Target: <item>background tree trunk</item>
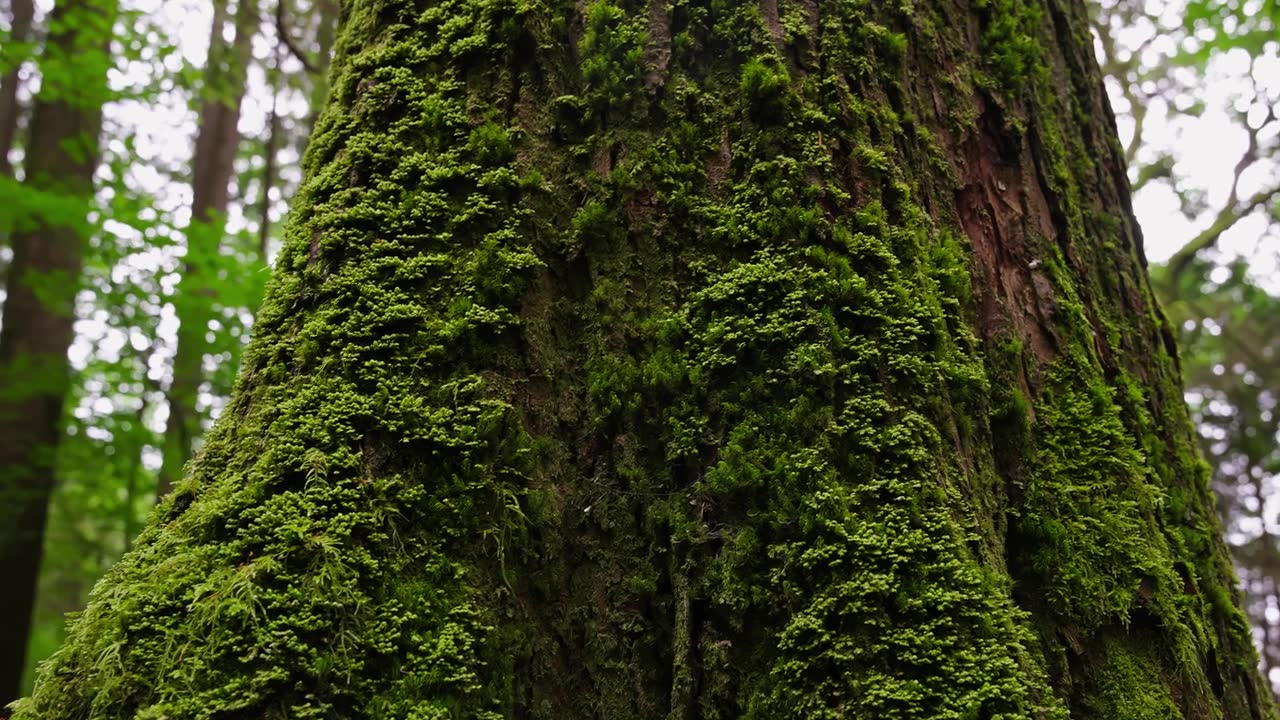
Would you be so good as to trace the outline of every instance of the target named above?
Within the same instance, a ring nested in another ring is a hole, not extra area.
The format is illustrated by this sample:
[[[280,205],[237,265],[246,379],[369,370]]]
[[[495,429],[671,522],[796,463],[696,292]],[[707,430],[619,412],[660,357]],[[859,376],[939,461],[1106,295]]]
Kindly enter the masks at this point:
[[[334,46],[339,16],[339,8],[337,0],[315,0],[315,11],[319,17],[317,21],[315,67],[311,75],[312,83],[309,95],[308,138],[313,131],[320,112],[324,106],[329,92],[328,74]]]
[[[240,139],[238,127],[248,65],[251,60],[252,40],[260,23],[257,0],[238,0],[234,17],[234,38],[229,42],[224,37],[225,2],[217,3],[211,34],[210,52],[205,74],[199,126],[192,163],[192,216],[187,235],[187,248],[181,281],[175,293],[175,307],[180,324],[170,386],[166,396],[170,412],[165,427],[163,455],[158,484],[158,495],[167,494],[183,468],[201,431],[197,400],[205,375],[203,365],[209,320],[213,318],[214,300],[207,277],[214,269],[225,228],[230,183]]]
[[[16,138],[21,114],[21,106],[18,99],[18,89],[20,82],[20,67],[23,55],[14,50],[31,40],[34,17],[34,6],[31,0],[13,0],[11,4],[10,30],[8,34],[9,49],[0,52],[0,68],[11,68],[0,76],[0,175],[12,175],[13,171],[9,156]]]
[[[26,219],[10,237],[13,253],[6,283],[7,294],[0,331],[0,564],[6,575],[0,602],[0,705],[16,700],[20,691],[50,496],[55,483],[54,454],[63,431],[62,414],[69,381],[68,353],[98,152],[102,107],[106,100],[107,46],[115,16],[115,4],[98,0],[69,0],[59,3],[50,17],[50,36],[41,65],[48,70],[33,110],[24,166],[26,185],[59,201],[55,209]],[[60,215],[73,208],[72,217]]]
[[[244,716],[248,717],[795,718],[1271,718],[1181,393],[1171,334],[1152,298],[1115,133],[1080,2],[816,3],[806,0],[551,3],[358,1],[346,4],[330,98],[308,152],[307,176],[234,398],[185,480],[106,580],[18,718]]]

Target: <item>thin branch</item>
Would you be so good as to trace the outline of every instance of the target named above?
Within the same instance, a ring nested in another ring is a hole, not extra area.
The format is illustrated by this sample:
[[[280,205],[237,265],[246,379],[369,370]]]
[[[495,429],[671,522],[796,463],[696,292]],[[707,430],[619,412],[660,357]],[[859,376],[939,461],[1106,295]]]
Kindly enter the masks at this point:
[[[1232,181],[1227,201],[1212,224],[1177,251],[1169,260],[1167,279],[1169,289],[1177,287],[1178,279],[1199,253],[1214,246],[1221,235],[1242,219],[1280,196],[1280,185],[1265,188],[1241,203],[1239,196],[1239,184],[1242,176],[1260,157],[1259,133],[1277,119],[1274,109],[1269,109],[1267,118],[1256,128],[1249,129],[1247,147],[1234,167]],[[1243,124],[1249,128],[1247,121]]]
[[[1131,194],[1135,195],[1144,187],[1153,180],[1172,177],[1174,160],[1169,155],[1162,155],[1154,161],[1138,167],[1136,177],[1131,184],[1130,188]]]
[[[286,9],[286,0],[278,0],[276,7],[275,19],[278,38],[290,52],[302,65],[305,71],[314,75],[320,72],[316,65],[301,48],[296,45],[292,38],[285,19]]]
[[[1169,287],[1176,287],[1178,277],[1188,268],[1195,257],[1201,252],[1214,246],[1221,235],[1242,219],[1275,198],[1280,197],[1280,185],[1259,191],[1242,204],[1231,205],[1222,209],[1213,223],[1178,250],[1169,260],[1167,280]]]

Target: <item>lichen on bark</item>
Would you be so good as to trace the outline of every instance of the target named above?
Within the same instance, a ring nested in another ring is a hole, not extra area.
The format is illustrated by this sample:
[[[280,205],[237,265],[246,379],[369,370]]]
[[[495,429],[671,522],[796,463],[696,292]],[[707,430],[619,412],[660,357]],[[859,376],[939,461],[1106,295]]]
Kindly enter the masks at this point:
[[[1269,718],[1206,485],[1144,270],[1113,130],[1077,3],[672,0],[663,4],[531,0],[357,1],[346,5],[330,103],[318,121],[303,186],[234,399],[180,488],[158,509],[137,547],[103,582],[17,717],[724,718]]]

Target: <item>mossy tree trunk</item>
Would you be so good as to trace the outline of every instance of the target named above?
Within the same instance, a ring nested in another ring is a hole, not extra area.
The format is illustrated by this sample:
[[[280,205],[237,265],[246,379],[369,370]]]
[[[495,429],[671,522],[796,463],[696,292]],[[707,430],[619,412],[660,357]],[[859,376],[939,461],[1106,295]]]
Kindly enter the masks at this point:
[[[6,295],[0,327],[0,566],[5,576],[0,598],[0,707],[17,699],[21,689],[50,499],[56,480],[56,450],[64,430],[63,412],[70,379],[68,353],[91,208],[103,106],[107,99],[108,44],[116,14],[116,0],[69,0],[59,3],[49,16],[50,33],[42,57],[43,81],[33,107],[25,150],[23,186],[40,212],[18,217],[9,240],[13,253],[4,284]]]
[[[1018,0],[818,3],[811,0],[676,0],[664,3],[356,0],[345,6],[330,99],[309,150],[305,182],[234,399],[189,472],[127,557],[105,578],[18,718],[497,718],[1262,718],[1271,716],[1184,406],[1169,329],[1152,299],[1122,163],[1080,2]]]

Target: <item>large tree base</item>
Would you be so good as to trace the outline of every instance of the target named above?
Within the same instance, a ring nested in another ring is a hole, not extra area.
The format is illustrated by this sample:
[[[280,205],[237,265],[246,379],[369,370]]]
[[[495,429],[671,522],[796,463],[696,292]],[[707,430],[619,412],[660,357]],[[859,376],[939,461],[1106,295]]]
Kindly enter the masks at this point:
[[[938,718],[1262,718],[1270,715],[1181,396],[1176,364],[1146,279],[1121,161],[1080,7],[1048,3],[679,2],[648,5],[385,1],[348,5],[331,102],[317,125],[306,182],[236,396],[194,467],[134,550],[104,581],[18,718]]]

